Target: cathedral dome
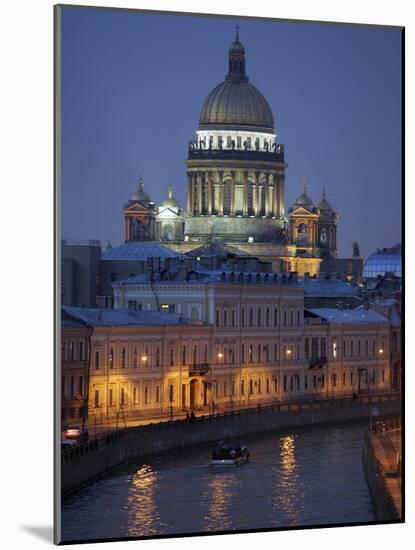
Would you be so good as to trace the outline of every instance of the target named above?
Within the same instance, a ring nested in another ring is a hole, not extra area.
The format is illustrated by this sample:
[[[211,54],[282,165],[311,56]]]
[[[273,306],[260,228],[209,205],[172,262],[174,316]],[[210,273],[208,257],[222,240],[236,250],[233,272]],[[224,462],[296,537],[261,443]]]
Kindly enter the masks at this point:
[[[236,39],[232,44],[229,50],[229,71],[225,80],[214,88],[207,97],[202,107],[199,122],[199,130],[219,129],[242,130],[249,130],[274,134],[274,118],[270,107],[267,101],[260,91],[251,83],[245,73],[245,48],[239,40],[239,33],[237,32]]]
[[[204,102],[199,119],[199,130],[205,130],[214,127],[226,129],[248,129],[274,134],[274,118],[270,107],[266,99],[256,87],[247,81],[237,80],[225,80],[213,89]]]

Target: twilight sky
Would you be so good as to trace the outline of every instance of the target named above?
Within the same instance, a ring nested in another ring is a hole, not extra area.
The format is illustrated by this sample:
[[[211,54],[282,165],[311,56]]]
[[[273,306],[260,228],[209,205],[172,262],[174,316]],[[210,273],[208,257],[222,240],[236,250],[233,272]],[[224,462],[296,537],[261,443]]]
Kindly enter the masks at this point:
[[[401,30],[393,28],[250,20],[244,19],[149,14],[129,11],[63,8],[62,25],[62,238],[110,240],[114,246],[123,243],[123,206],[135,190],[141,173],[152,200],[159,202],[165,198],[170,180],[181,206],[186,206],[186,170],[182,161],[186,158],[188,140],[194,138],[203,101],[210,91],[223,80],[227,71],[227,51],[234,37],[236,23],[240,24],[240,38],[247,52],[247,73],[251,81],[264,94],[273,110],[278,140],[285,145],[287,168],[285,204],[286,211],[300,193],[301,179],[306,177],[309,195],[317,204],[325,184],[328,199],[340,216],[338,235],[339,257],[351,256],[353,240],[359,241],[363,257],[376,249],[401,242]]]

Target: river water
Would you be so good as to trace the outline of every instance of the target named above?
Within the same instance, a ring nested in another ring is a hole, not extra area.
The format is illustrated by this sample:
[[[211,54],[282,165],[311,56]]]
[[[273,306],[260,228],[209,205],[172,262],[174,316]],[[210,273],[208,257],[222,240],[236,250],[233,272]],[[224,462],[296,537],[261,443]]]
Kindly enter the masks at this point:
[[[351,423],[281,430],[247,437],[238,442],[248,444],[251,462],[238,467],[213,467],[208,464],[212,445],[205,445],[131,463],[64,499],[62,513],[62,537],[64,541],[107,538],[151,536],[190,533],[258,529],[376,521],[362,467],[362,448],[365,423]]]

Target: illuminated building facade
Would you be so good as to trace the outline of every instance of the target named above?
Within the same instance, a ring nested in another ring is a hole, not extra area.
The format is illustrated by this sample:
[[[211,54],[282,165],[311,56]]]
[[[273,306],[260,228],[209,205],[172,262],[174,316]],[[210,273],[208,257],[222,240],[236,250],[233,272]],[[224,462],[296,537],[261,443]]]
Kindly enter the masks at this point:
[[[89,356],[90,350],[90,339],[92,331],[86,322],[68,315],[63,311],[61,321],[61,400],[62,420],[66,422],[80,422],[85,414],[85,409],[87,393]]]
[[[324,191],[322,201],[316,207],[309,198],[307,204],[303,200],[304,193],[289,211],[289,220],[285,214],[285,189],[286,167],[284,145],[278,142],[273,113],[267,99],[250,81],[246,73],[246,53],[238,33],[228,52],[228,72],[224,80],[209,93],[202,106],[195,140],[189,142],[188,156],[185,162],[187,169],[187,202],[185,211],[180,208],[170,189],[168,197],[158,209],[144,191],[142,183],[125,208],[125,241],[164,241],[172,249],[187,253],[202,244],[214,240],[230,245],[234,244],[247,253],[271,261],[274,271],[318,274],[321,258],[336,258],[337,252],[336,236],[338,216],[327,201]]]

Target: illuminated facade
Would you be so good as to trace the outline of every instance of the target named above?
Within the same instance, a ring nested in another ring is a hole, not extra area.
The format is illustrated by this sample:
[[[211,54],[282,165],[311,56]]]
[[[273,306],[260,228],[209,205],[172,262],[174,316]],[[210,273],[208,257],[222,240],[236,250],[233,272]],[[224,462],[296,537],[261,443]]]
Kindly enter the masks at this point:
[[[62,419],[66,422],[80,422],[85,414],[85,410],[87,391],[88,371],[90,347],[91,328],[82,320],[63,314],[61,321],[61,401]]]
[[[337,258],[336,236],[338,216],[327,201],[324,194],[319,205],[296,203],[290,210],[287,220],[285,206],[285,189],[286,167],[284,145],[278,142],[273,113],[266,97],[250,82],[246,72],[246,54],[238,33],[228,52],[228,72],[224,80],[209,93],[202,106],[195,140],[189,142],[188,156],[185,162],[187,169],[187,202],[185,211],[180,208],[170,189],[168,197],[158,209],[144,191],[142,184],[124,209],[126,241],[161,241],[173,249],[185,253],[213,240],[236,246],[247,253],[272,262],[274,271],[285,272],[295,271],[301,276],[308,272],[311,276],[318,274],[321,261],[325,258]]]

